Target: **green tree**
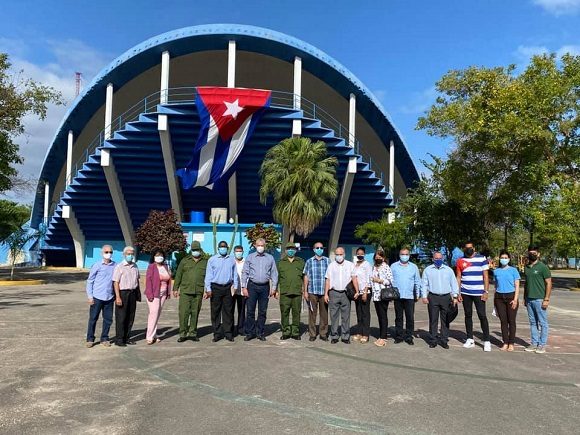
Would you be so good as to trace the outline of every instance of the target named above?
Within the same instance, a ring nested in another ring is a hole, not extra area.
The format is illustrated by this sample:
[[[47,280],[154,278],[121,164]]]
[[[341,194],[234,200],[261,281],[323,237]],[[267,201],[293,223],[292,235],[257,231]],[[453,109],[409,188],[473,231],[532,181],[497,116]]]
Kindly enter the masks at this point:
[[[22,163],[23,160],[19,153],[19,146],[14,142],[17,137],[26,131],[23,122],[25,115],[32,114],[38,116],[42,121],[46,118],[48,104],[63,104],[61,94],[52,87],[42,85],[35,81],[23,78],[23,72],[12,72],[7,53],[0,53],[0,192],[8,190],[13,186],[17,173],[14,165]]]
[[[436,164],[433,173],[434,182],[447,200],[452,201],[463,211],[477,216],[488,235],[494,229],[505,224],[512,226],[526,220],[531,223],[533,208],[545,209],[543,204],[552,197],[559,197],[564,186],[578,184],[580,163],[580,56],[564,55],[560,60],[554,55],[534,56],[524,71],[518,74],[514,65],[495,68],[472,67],[458,71],[450,71],[437,82],[436,87],[439,94],[435,103],[425,115],[419,119],[417,127],[426,130],[428,134],[453,141],[455,146],[445,160]]]
[[[3,240],[15,231],[19,229],[30,217],[31,210],[30,206],[23,205],[7,200],[0,200],[0,240]]]
[[[152,210],[146,220],[137,230],[135,234],[135,244],[143,253],[152,254],[158,249],[162,251],[167,255],[175,251],[185,251],[187,244],[177,214],[171,209],[166,211]]]
[[[21,227],[16,230],[9,235],[2,243],[8,246],[9,252],[9,258],[11,266],[10,279],[13,280],[14,276],[14,269],[19,257],[22,252],[24,247],[30,240],[34,239],[38,235],[34,232],[31,232],[28,227]]]
[[[401,216],[389,223],[388,215],[386,215],[377,220],[367,222],[356,227],[354,235],[366,244],[370,244],[378,248],[380,247],[392,257],[395,255],[396,251],[400,249],[404,246],[412,244],[411,235],[409,229],[409,219]]]
[[[291,243],[296,234],[306,238],[330,212],[338,194],[338,183],[336,179],[336,167],[338,162],[335,157],[327,155],[326,145],[322,141],[314,142],[307,138],[299,137],[293,137],[284,140],[270,149],[266,154],[260,170],[261,180],[260,199],[264,206],[271,195],[273,202],[273,216],[276,221],[282,224],[288,229]]]
[[[280,235],[273,225],[266,225],[260,222],[251,227],[246,230],[245,235],[251,245],[254,245],[257,239],[262,238],[266,241],[266,249],[272,251],[280,246]]]

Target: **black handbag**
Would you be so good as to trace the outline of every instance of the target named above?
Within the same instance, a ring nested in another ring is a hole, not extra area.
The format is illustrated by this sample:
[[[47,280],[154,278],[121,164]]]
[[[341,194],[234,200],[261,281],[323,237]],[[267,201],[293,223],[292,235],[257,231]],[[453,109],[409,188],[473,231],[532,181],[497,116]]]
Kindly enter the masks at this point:
[[[347,298],[351,301],[353,301],[355,296],[356,292],[355,288],[351,280],[347,285],[345,291]]]
[[[398,288],[395,287],[391,285],[387,286],[385,286],[381,288],[381,301],[389,301],[396,300],[400,298],[400,294]]]

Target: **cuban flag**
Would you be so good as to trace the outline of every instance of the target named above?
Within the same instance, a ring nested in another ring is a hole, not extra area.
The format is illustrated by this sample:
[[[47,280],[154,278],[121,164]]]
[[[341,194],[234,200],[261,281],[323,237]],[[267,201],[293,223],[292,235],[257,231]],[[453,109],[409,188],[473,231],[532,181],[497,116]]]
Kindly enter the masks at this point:
[[[185,168],[177,170],[177,174],[181,179],[183,188],[188,189],[205,186],[211,189],[214,183],[221,179],[234,164],[240,155],[246,142],[251,136],[260,118],[270,104],[271,91],[240,88],[206,87],[197,87],[196,103],[201,123],[199,136],[195,145],[192,158]]]

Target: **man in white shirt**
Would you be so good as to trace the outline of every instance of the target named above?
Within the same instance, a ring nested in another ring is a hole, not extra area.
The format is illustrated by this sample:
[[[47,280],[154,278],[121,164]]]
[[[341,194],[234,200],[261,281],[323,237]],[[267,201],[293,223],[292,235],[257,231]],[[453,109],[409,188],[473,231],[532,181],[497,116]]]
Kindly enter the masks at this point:
[[[347,298],[346,291],[347,285],[352,281],[356,293],[358,293],[358,284],[354,264],[344,258],[345,250],[341,246],[335,249],[335,260],[328,267],[325,278],[325,301],[328,305],[331,319],[331,343],[334,344],[338,343],[339,331],[338,333],[339,320],[341,325],[341,334],[342,342],[346,344],[350,344],[350,319],[351,301]]]
[[[234,314],[237,306],[237,323],[234,327],[234,335],[239,335],[244,336],[244,328],[246,315],[246,297],[242,294],[241,279],[243,267],[245,262],[244,255],[244,248],[240,245],[234,246],[234,255],[236,267],[240,284],[237,288],[233,288],[234,293],[233,296],[233,302],[232,309],[234,313],[232,313],[232,319],[234,319]]]

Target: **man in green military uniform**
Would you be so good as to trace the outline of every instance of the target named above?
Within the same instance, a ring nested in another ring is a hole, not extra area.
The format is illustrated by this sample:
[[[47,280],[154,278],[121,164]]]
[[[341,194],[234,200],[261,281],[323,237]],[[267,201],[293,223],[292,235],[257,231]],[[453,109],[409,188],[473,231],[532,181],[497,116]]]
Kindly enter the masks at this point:
[[[275,296],[280,299],[282,333],[281,340],[286,340],[290,338],[297,340],[301,340],[300,331],[300,314],[302,295],[304,291],[303,282],[303,272],[305,264],[304,260],[296,256],[296,248],[294,244],[290,243],[286,245],[286,256],[281,259],[277,265],[279,276],[279,283],[277,292]],[[290,312],[292,312],[292,322],[290,325]]]
[[[206,272],[207,260],[204,256],[199,242],[193,241],[191,248],[191,253],[181,260],[177,269],[174,282],[173,293],[175,297],[179,297],[179,337],[177,341],[181,343],[189,339],[193,341],[199,341],[197,334],[197,326],[199,313],[201,309],[204,290],[204,280]]]

